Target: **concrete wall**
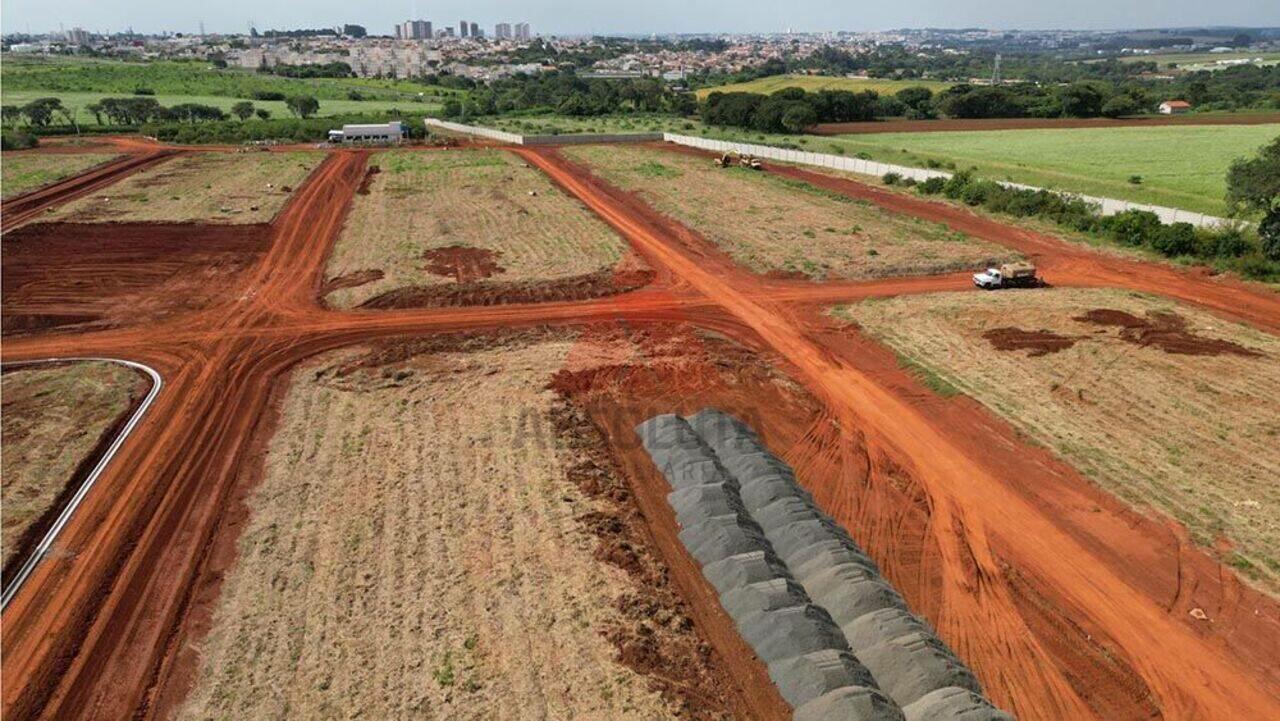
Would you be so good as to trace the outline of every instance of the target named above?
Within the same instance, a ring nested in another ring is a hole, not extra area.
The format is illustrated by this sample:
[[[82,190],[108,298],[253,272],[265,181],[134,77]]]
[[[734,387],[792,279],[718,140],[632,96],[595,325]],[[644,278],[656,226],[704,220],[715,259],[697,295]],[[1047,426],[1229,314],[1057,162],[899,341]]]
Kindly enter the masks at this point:
[[[663,141],[664,133],[594,134],[526,135],[516,134],[480,126],[468,125],[439,120],[434,118],[426,118],[424,122],[428,130],[437,129],[458,133],[468,134],[517,145],[567,145]]]
[[[717,152],[736,152],[784,162],[821,167],[878,177],[890,172],[920,181],[933,177],[950,178],[949,172],[888,164],[836,155],[792,150],[768,146],[665,133],[663,140],[677,144]],[[1110,215],[1129,210],[1141,210],[1153,212],[1165,223],[1183,222],[1202,227],[1216,227],[1233,222],[1219,217],[1169,207],[1150,205],[1109,198],[1063,193],[1077,197],[1097,206],[1102,214]],[[1037,190],[1041,188],[1002,181],[1006,187]]]

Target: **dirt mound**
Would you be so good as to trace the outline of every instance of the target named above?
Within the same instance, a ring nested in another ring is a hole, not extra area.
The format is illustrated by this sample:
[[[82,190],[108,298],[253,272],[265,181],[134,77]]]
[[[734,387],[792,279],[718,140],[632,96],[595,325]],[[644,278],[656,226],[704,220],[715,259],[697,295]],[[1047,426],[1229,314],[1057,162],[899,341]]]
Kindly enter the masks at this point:
[[[497,259],[502,253],[480,248],[454,245],[429,250],[423,253],[423,257],[428,263],[424,269],[434,274],[453,278],[459,283],[467,283],[487,278],[506,271],[498,264]]]
[[[1028,350],[1027,357],[1038,357],[1058,352],[1072,347],[1078,339],[1073,337],[1060,335],[1049,330],[1026,330],[1014,327],[1001,327],[988,330],[982,335],[996,349],[1002,351],[1015,351]]]
[[[429,286],[417,286],[395,289],[374,297],[359,306],[368,309],[382,309],[535,303],[553,301],[587,300],[630,291],[649,285],[655,274],[649,270],[603,271],[547,282],[492,282],[488,281]]]
[[[356,193],[360,195],[368,195],[374,177],[380,173],[380,168],[374,164],[367,167],[367,168],[359,186],[358,187]]]
[[[1248,357],[1260,357],[1261,353],[1233,342],[1200,336],[1188,329],[1186,319],[1172,311],[1148,311],[1144,319],[1123,311],[1111,309],[1093,309],[1082,315],[1074,317],[1075,321],[1107,327],[1120,327],[1119,337],[1123,340],[1144,347],[1154,347],[1171,354],[1206,356],[1215,356],[1227,354]]]
[[[337,290],[356,287],[379,280],[384,277],[384,271],[377,269],[370,269],[356,271],[324,280],[318,293],[322,297]]]

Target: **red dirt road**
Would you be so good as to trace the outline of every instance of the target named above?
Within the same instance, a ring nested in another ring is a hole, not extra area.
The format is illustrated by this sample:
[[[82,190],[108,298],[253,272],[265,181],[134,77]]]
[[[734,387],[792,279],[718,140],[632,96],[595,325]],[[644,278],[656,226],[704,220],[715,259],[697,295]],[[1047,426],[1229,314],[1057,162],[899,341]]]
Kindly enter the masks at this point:
[[[109,354],[149,363],[163,374],[167,387],[60,538],[57,554],[41,564],[4,613],[2,701],[6,719],[154,719],[184,691],[173,661],[194,636],[192,610],[208,587],[202,572],[215,535],[237,532],[229,503],[250,465],[251,443],[273,390],[294,364],[319,352],[376,338],[524,325],[620,322],[658,327],[681,322],[718,333],[768,355],[812,393],[814,407],[787,411],[764,430],[824,503],[882,561],[891,577],[978,673],[993,698],[1023,719],[1150,718],[1154,713],[1169,719],[1280,718],[1280,606],[1246,587],[1203,553],[1179,543],[1171,553],[1167,529],[1124,508],[1042,451],[1026,448],[1009,427],[966,400],[944,401],[924,391],[895,366],[890,353],[820,315],[821,307],[841,300],[969,287],[962,273],[930,278],[816,285],[750,275],[689,231],[589,176],[550,150],[515,150],[616,228],[657,273],[653,284],[639,291],[587,301],[476,307],[333,312],[316,303],[326,259],[365,171],[365,152],[332,152],[270,226],[270,246],[250,268],[213,281],[228,288],[153,319],[90,332],[37,333],[5,340],[4,361],[63,355]],[[1273,331],[1280,321],[1280,300],[1242,284],[1215,281],[1161,266],[1115,260],[940,206],[841,181],[833,188],[1029,251],[1057,285],[1112,285],[1166,293]],[[707,597],[689,599],[739,685],[737,696],[750,699],[761,668],[733,652]],[[671,566],[695,596],[701,578],[670,544]],[[992,466],[992,443],[1027,461],[1013,468]],[[1188,603],[1206,606],[1214,622],[1200,623],[1185,614]],[[655,483],[634,472],[632,483]]]

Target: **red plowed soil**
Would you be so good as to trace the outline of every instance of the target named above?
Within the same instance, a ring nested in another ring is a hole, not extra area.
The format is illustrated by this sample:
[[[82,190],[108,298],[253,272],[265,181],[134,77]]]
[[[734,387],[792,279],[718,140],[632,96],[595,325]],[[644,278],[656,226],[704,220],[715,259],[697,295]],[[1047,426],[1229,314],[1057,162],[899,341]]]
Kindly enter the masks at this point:
[[[624,271],[603,270],[594,273],[552,281],[532,282],[467,281],[454,284],[406,287],[392,290],[374,297],[359,306],[366,309],[419,308],[432,307],[537,303],[551,301],[584,300],[604,297],[637,289],[649,284],[654,279],[654,272],[647,270],[628,270]]]
[[[328,250],[365,175],[365,153],[338,151],[317,169],[267,231],[270,239],[232,272],[220,250],[193,264],[180,259],[218,238],[219,228],[184,226],[187,248],[170,259],[165,243],[91,267],[69,250],[80,237],[41,236],[63,250],[36,264],[33,250],[19,254],[17,290],[10,289],[9,237],[5,241],[5,307],[13,291],[27,304],[29,335],[5,340],[4,360],[105,353],[145,361],[165,375],[166,389],[60,537],[58,553],[43,562],[4,613],[2,697],[6,719],[157,718],[181,699],[186,686],[179,661],[199,640],[216,587],[210,564],[244,521],[235,501],[253,481],[255,428],[267,418],[271,392],[294,364],[317,353],[375,338],[545,324],[594,324],[580,342],[582,353],[595,353],[591,334],[628,333],[635,349],[602,371],[584,372],[570,361],[553,387],[600,431],[630,483],[650,534],[698,631],[728,673],[725,691],[744,717],[782,718],[778,698],[676,538],[663,482],[637,447],[631,425],[650,414],[714,405],[743,416],[791,463],[822,504],[866,546],[913,605],[974,668],[993,699],[1023,719],[1280,718],[1280,607],[1191,545],[1173,523],[1132,511],[966,398],[942,399],[923,388],[886,349],[821,315],[823,306],[844,299],[965,288],[963,275],[820,285],[756,276],[734,267],[696,236],[547,151],[516,150],[621,232],[654,271],[654,283],[641,291],[589,300],[461,308],[407,308],[379,313],[326,311],[315,304]],[[1168,295],[1272,331],[1280,329],[1280,298],[1247,285],[1100,255],[945,206],[795,169],[776,168],[782,173],[1028,252],[1055,285],[1115,286]],[[60,312],[107,318],[116,327],[98,332],[38,332],[44,317]],[[625,657],[639,668],[652,663],[651,652],[623,633],[616,640]]]

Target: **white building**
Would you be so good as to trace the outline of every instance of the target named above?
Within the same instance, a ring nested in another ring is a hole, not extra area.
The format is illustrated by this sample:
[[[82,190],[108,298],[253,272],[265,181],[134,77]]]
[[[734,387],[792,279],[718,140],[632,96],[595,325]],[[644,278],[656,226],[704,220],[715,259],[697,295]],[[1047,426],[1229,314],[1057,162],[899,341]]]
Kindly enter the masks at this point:
[[[508,23],[497,23],[495,26],[494,37],[499,40],[510,39],[512,38],[512,26]]]
[[[514,40],[529,40],[531,37],[530,24],[522,22],[514,25]]]
[[[1158,108],[1159,113],[1169,115],[1183,114],[1189,112],[1192,108],[1191,104],[1184,100],[1168,100],[1161,103]]]
[[[403,141],[407,133],[407,127],[400,121],[394,121],[384,124],[347,124],[340,130],[330,130],[328,134],[329,143],[399,143]]]

